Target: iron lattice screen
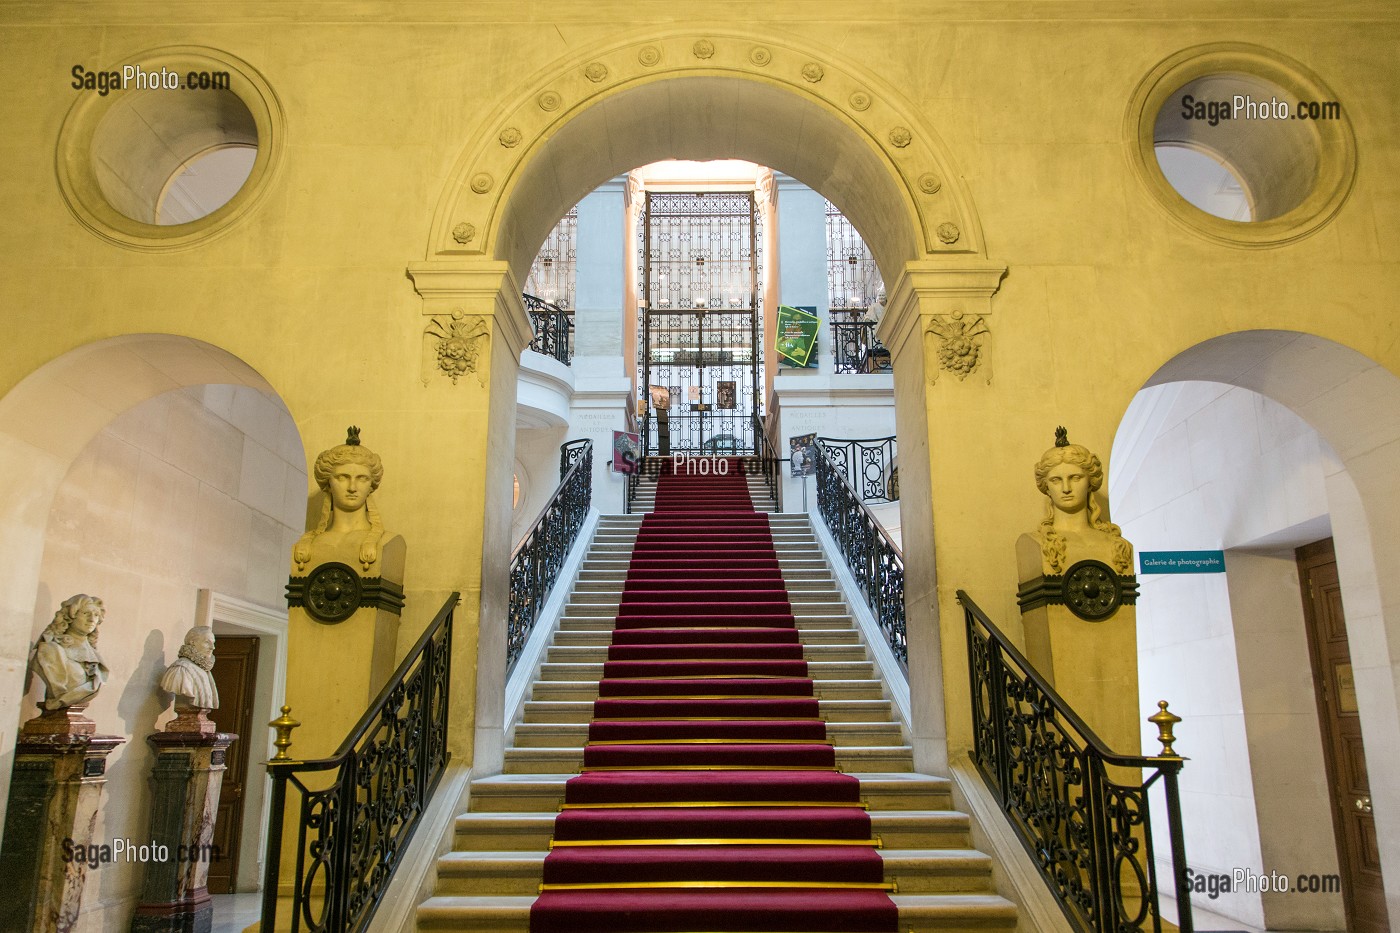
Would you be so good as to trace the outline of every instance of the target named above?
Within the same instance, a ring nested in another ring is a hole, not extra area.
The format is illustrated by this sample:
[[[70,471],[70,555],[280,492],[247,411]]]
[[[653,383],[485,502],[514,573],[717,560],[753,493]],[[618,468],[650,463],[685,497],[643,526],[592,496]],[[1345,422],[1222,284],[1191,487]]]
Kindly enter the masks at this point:
[[[645,421],[648,454],[744,454],[755,453],[754,418],[759,415],[763,384],[758,269],[758,218],[752,192],[683,193],[648,193],[639,230],[643,292],[639,333],[639,390],[646,400],[649,386],[667,389],[667,405],[649,404]]]

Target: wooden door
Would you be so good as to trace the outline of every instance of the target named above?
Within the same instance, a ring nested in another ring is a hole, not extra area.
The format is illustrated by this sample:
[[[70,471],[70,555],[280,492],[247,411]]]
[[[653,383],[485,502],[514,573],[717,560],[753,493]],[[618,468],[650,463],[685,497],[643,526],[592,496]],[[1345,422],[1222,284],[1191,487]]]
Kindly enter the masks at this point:
[[[248,777],[248,750],[256,736],[264,734],[252,723],[252,705],[255,692],[259,639],[251,636],[218,635],[216,645],[216,663],[212,673],[219,693],[220,707],[211,715],[221,732],[233,732],[239,736],[228,750],[213,838],[219,856],[210,862],[207,887],[211,894],[234,894],[237,878],[244,802]]]
[[[1297,549],[1297,557],[1317,700],[1349,930],[1365,933],[1389,931],[1374,818],[1341,594],[1332,539],[1326,539]]]

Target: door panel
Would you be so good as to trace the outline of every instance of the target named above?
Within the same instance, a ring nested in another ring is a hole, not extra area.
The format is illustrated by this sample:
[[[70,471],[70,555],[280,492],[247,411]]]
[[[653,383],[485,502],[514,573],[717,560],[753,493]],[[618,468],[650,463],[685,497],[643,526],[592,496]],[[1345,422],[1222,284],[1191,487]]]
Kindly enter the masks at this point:
[[[216,663],[212,672],[219,694],[220,706],[211,716],[221,732],[233,732],[239,736],[228,750],[213,838],[219,857],[210,863],[207,888],[211,894],[233,893],[236,885],[248,770],[248,750],[253,733],[252,706],[256,685],[259,638],[250,636],[217,635]]]

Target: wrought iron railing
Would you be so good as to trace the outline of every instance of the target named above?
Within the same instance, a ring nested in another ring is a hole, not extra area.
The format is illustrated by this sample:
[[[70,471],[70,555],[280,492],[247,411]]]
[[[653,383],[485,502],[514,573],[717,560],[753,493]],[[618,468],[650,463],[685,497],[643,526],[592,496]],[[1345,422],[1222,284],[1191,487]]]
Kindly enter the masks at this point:
[[[907,644],[904,596],[904,568],[901,550],[866,507],[847,478],[840,462],[832,457],[825,438],[818,438],[816,464],[818,504],[820,513],[876,619],[894,655],[901,665],[907,665]]]
[[[821,437],[817,439],[824,453],[844,476],[861,502],[893,502],[899,499],[897,463],[898,447],[896,436],[868,439],[848,439]]]
[[[510,569],[510,596],[507,637],[507,669],[511,668],[522,652],[532,629],[567,558],[591,505],[593,448],[591,440],[566,442],[561,448],[561,480],[550,500],[512,555]]]
[[[841,320],[837,317],[841,311],[833,310],[830,314],[831,340],[834,357],[834,369],[836,373],[892,373],[892,366],[890,353],[875,336],[876,322],[856,319]],[[862,308],[855,313],[864,313]]]
[[[534,336],[528,349],[556,358],[566,365],[570,365],[572,359],[573,315],[559,307],[531,294],[526,293],[521,296],[531,320]]]
[[[756,441],[757,454],[755,467],[762,475],[777,512],[782,512],[781,493],[782,465],[784,461],[769,439],[762,418],[753,416],[753,430]]]
[[[972,758],[1070,922],[1077,930],[1123,933],[1164,928],[1159,905],[1161,891],[1154,858],[1149,791],[1159,782],[1163,791],[1174,877],[1181,878],[1186,868],[1177,777],[1184,761],[1173,752],[1171,726],[1180,719],[1167,712],[1165,702],[1151,721],[1159,725],[1165,754],[1157,757],[1114,754],[1052,688],[964,591],[956,594],[965,611],[973,725]],[[1182,933],[1193,933],[1189,885],[1176,884],[1178,925]]]
[[[447,744],[453,615],[460,595],[453,592],[373,703],[332,757],[309,761],[273,759],[268,765],[272,788],[261,922],[261,930],[291,929],[292,933],[356,933],[367,930],[449,759]],[[290,918],[279,928],[277,915],[284,840],[284,823],[290,814],[297,832]],[[288,787],[300,798],[288,807]]]

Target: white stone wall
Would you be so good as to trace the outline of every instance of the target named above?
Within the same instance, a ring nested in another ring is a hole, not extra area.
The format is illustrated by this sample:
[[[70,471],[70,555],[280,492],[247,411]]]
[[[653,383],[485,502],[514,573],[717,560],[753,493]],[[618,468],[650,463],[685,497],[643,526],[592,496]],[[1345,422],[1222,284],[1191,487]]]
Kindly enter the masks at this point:
[[[297,428],[281,403],[245,386],[209,385],[163,393],[117,417],[78,455],[57,493],[50,513],[31,640],[37,639],[62,600],[79,591],[102,597],[107,612],[97,646],[112,675],[86,712],[101,732],[128,739],[108,758],[108,781],[93,841],[149,841],[149,773],[154,759],[145,738],[173,715],[155,681],[175,658],[186,630],[195,622],[197,589],[206,588],[274,609],[282,605],[290,548],[303,529],[308,499],[304,456]],[[119,863],[89,873],[80,931],[126,931],[144,877],[140,865]],[[36,677],[24,701],[22,719],[31,718],[43,689]],[[261,761],[264,736],[249,759]]]
[[[1144,389],[1133,402],[1120,428],[1111,466],[1113,517],[1138,550],[1225,550],[1226,574],[1142,575],[1138,610],[1140,706],[1146,716],[1162,698],[1185,720],[1177,729],[1177,751],[1190,759],[1181,776],[1188,863],[1197,873],[1228,874],[1233,870],[1336,873],[1337,865],[1293,548],[1330,535],[1324,477],[1332,458],[1315,431],[1290,410],[1252,391],[1215,383],[1185,382]],[[1231,892],[1214,899],[1198,894],[1200,905],[1255,926],[1274,928],[1342,929],[1341,897],[1317,894],[1276,896]],[[1144,722],[1143,747],[1149,754],[1159,749],[1154,728]],[[1169,872],[1169,852],[1159,851],[1159,872]]]

